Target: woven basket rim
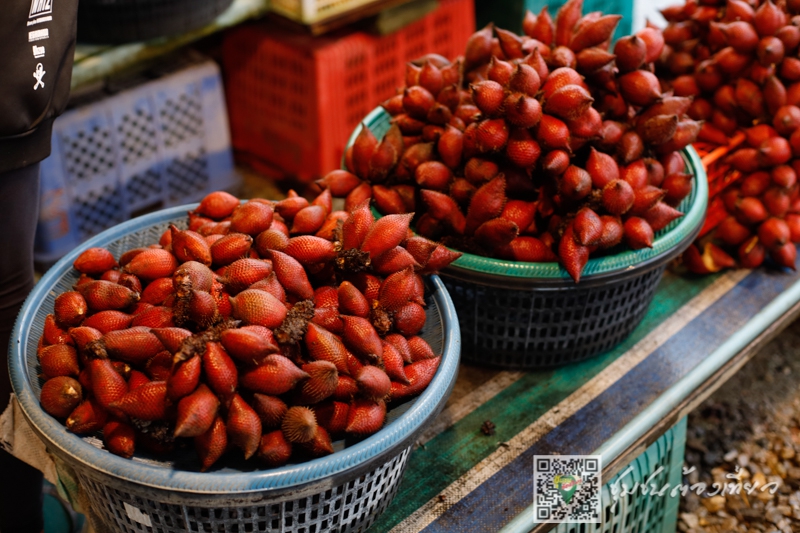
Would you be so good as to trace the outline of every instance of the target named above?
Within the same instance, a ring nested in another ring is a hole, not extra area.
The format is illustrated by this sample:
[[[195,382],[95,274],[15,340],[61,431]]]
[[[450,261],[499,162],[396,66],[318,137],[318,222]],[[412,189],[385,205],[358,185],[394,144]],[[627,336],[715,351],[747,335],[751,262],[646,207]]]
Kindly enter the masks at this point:
[[[667,231],[658,232],[651,248],[636,250],[629,250],[616,254],[590,259],[584,269],[581,278],[581,283],[590,281],[593,276],[604,277],[616,273],[624,272],[643,264],[651,264],[660,257],[668,254],[683,242],[703,223],[708,201],[708,185],[705,170],[699,156],[691,145],[682,150],[682,154],[687,164],[687,169],[694,176],[692,192],[682,203],[681,208],[689,204],[689,209],[674,227]],[[567,271],[556,262],[531,263],[491,258],[463,252],[462,256],[450,265],[443,272],[458,272],[465,276],[472,274],[479,276],[485,275],[523,280],[572,280]],[[354,130],[348,140],[347,148],[353,144],[363,124],[370,126],[380,120],[385,120],[389,114],[380,106],[371,111]]]
[[[24,415],[35,430],[46,438],[48,445],[57,447],[57,454],[81,465],[122,480],[150,487],[198,494],[239,493],[274,490],[280,492],[342,474],[383,458],[417,433],[445,402],[458,370],[461,343],[459,325],[451,298],[438,275],[431,276],[430,281],[433,286],[432,297],[440,313],[444,338],[442,359],[432,382],[404,413],[378,432],[363,440],[331,455],[295,465],[250,472],[227,472],[201,473],[154,466],[122,458],[93,446],[81,438],[68,432],[63,424],[44,412],[31,385],[32,376],[27,367],[27,349],[31,323],[41,311],[41,304],[60,278],[72,268],[72,264],[79,254],[87,248],[101,246],[148,227],[183,217],[198,204],[191,204],[167,209],[136,218],[109,229],[78,246],[49,269],[26,299],[15,324],[9,349],[9,369],[11,381]]]

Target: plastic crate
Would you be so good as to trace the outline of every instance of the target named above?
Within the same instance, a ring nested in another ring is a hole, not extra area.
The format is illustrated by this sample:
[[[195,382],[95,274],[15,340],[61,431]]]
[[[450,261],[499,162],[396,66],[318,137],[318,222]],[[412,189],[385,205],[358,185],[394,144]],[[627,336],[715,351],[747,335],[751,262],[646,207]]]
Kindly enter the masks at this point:
[[[52,154],[41,163],[41,189],[40,212],[36,238],[35,259],[41,265],[49,265],[88,238],[119,223],[146,212],[198,200],[212,190],[233,188],[238,182],[234,169],[221,79],[218,66],[212,60],[204,62],[71,110],[56,120],[53,130]]]
[[[294,175],[307,182],[338,167],[348,138],[354,127],[377,105],[395,94],[398,87],[404,85],[406,63],[427,53],[437,53],[451,58],[463,53],[465,43],[474,29],[474,14],[472,0],[443,0],[436,10],[412,24],[390,35],[376,36],[361,32],[344,32],[318,37],[296,34],[264,23],[240,27],[228,33],[223,46],[223,61],[233,144],[235,149],[276,168],[284,175]]]
[[[543,7],[547,6],[551,16],[555,17],[558,10],[567,0],[475,0],[476,23],[478,27],[482,27],[491,22],[501,28],[520,33],[522,32],[522,22],[527,9],[535,14],[539,13]],[[632,30],[633,0],[584,0],[583,7],[583,13],[588,13],[599,10],[605,14],[619,14],[623,16],[616,29],[614,39],[630,34]]]
[[[334,454],[297,464],[270,469],[259,469],[259,465],[230,458],[210,472],[196,473],[196,457],[192,449],[178,450],[167,456],[153,456],[138,450],[131,460],[110,454],[95,436],[80,437],[68,432],[63,424],[44,412],[39,405],[42,381],[37,356],[37,342],[43,330],[45,316],[52,311],[55,295],[71,289],[79,275],[71,264],[84,249],[96,246],[108,248],[117,258],[125,250],[154,243],[171,223],[184,229],[187,224],[187,211],[197,205],[175,207],[135,219],[102,233],[69,253],[43,276],[25,302],[13,330],[9,361],[10,379],[26,419],[51,452],[72,468],[93,506],[93,511],[116,533],[169,533],[206,532],[223,533],[268,532],[297,533],[324,532],[353,533],[365,531],[390,503],[398,487],[416,437],[442,410],[456,381],[460,348],[459,328],[453,303],[438,276],[426,278],[426,325],[420,334],[442,358],[431,384],[417,398],[389,407],[386,424],[380,431],[358,442],[333,441]]]
[[[603,486],[601,499],[602,522],[597,524],[561,524],[552,531],[556,533],[675,533],[680,499],[680,493],[673,497],[669,495],[670,491],[681,484],[686,440],[687,420],[685,416],[611,480]],[[626,494],[631,492],[636,483],[647,486],[653,485],[660,491],[666,484],[670,487],[663,496],[644,494],[640,490],[633,494]],[[624,485],[628,488],[625,495],[620,495],[619,500],[612,511],[612,506],[614,502],[611,488],[617,482],[620,489]],[[654,475],[659,468],[663,468],[658,474]],[[626,472],[629,467],[630,471],[623,477]]]

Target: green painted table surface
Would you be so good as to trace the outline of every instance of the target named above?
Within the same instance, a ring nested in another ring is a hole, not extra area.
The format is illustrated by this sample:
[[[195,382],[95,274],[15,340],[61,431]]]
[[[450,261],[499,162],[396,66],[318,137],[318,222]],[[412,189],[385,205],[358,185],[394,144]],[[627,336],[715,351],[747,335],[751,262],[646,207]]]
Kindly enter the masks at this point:
[[[194,31],[178,36],[114,46],[80,45],[76,47],[72,79],[73,90],[95,83],[132,66],[168,53],[208,35],[264,14],[269,10],[269,0],[234,0],[230,7],[209,25]]]
[[[516,372],[489,370],[462,365],[457,384],[444,411],[420,438],[394,501],[370,531],[395,533],[460,531],[513,531],[546,530],[547,526],[534,524],[531,506],[533,497],[532,478],[532,455],[563,454],[601,454],[606,480],[619,471],[744,364],[754,351],[797,315],[800,304],[800,276],[794,272],[763,268],[754,271],[738,270],[705,277],[666,274],[644,320],[624,343],[610,352],[579,364],[544,372]],[[483,435],[481,425],[488,419],[496,425],[496,435]]]

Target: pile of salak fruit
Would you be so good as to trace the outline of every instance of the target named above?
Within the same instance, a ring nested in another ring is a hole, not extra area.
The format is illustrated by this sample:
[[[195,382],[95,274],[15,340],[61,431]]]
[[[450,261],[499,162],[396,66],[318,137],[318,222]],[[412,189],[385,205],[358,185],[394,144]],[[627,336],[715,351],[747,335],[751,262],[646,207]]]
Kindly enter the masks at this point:
[[[171,225],[156,244],[126,251],[117,259],[105,248],[88,248],[73,262],[80,275],[73,290],[57,295],[37,350],[43,381],[41,407],[78,435],[101,431],[105,448],[121,456],[130,458],[138,447],[156,455],[193,444],[204,472],[232,447],[270,467],[332,453],[332,437],[361,438],[383,428],[388,402],[401,402],[421,393],[431,382],[441,358],[419,334],[426,322],[423,275],[442,268],[461,255],[409,231],[410,215],[393,215],[374,220],[367,201],[348,212],[333,210],[331,193],[326,189],[312,202],[294,194],[279,202],[255,199],[244,202],[225,192],[210,193],[188,217],[188,230]]]
[[[676,208],[692,189],[692,180],[680,151],[694,141],[702,125],[686,114],[692,100],[665,92],[655,74],[655,64],[666,48],[659,29],[647,28],[610,44],[620,16],[594,12],[581,16],[582,0],[569,0],[552,20],[546,8],[538,15],[526,14],[523,36],[490,25],[469,37],[464,56],[452,62],[433,55],[407,67],[406,86],[382,105],[393,123],[380,140],[364,125],[345,155],[346,169],[332,172],[320,182],[352,207],[371,197],[381,214],[416,213],[413,227],[420,234],[466,252],[509,260],[536,262],[559,261],[577,283],[589,257],[651,247],[656,233],[682,215]]]

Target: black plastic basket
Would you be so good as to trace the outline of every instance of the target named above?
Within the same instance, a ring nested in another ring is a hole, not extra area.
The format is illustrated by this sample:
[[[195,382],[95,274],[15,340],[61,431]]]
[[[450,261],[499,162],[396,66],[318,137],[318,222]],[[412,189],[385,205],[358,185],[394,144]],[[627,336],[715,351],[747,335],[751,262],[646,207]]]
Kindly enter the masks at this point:
[[[233,0],[80,0],[78,14],[78,27],[77,31],[78,43],[120,44],[182,34],[200,28],[211,22],[231,4]]]
[[[573,363],[609,350],[624,340],[643,318],[668,263],[682,253],[694,240],[702,227],[708,201],[708,183],[702,162],[692,147],[683,150],[688,172],[695,176],[692,192],[678,207],[685,215],[656,233],[652,248],[625,251],[617,254],[590,259],[583,271],[580,282],[576,284],[558,263],[531,263],[489,258],[466,253],[440,273],[454,303],[458,315],[462,338],[462,362],[484,366],[513,369],[542,369]],[[376,108],[362,121],[380,140],[390,127],[390,115],[381,108]],[[348,147],[353,143],[360,130],[359,125],[349,138]]]
[[[549,368],[579,361],[611,349],[624,340],[643,318],[668,263],[685,250],[697,235],[700,225],[679,246],[648,263],[606,276],[601,275],[584,278],[577,285],[571,280],[532,280],[528,283],[519,280],[481,275],[455,268],[442,272],[441,277],[450,294],[456,308],[462,333],[462,362],[501,368],[530,369]]]

